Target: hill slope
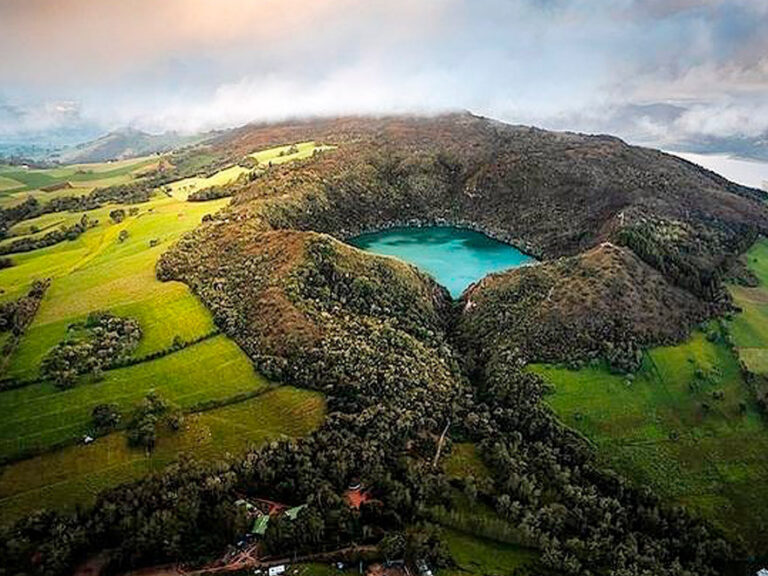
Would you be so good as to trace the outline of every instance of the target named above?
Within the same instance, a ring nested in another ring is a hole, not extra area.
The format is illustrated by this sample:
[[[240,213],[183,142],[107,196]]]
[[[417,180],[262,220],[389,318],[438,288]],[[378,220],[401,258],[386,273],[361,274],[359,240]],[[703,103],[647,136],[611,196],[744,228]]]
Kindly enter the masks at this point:
[[[119,160],[170,151],[181,146],[196,143],[204,140],[206,136],[184,136],[174,132],[168,132],[156,135],[133,129],[128,128],[109,133],[92,141],[66,148],[51,155],[51,159],[65,164],[103,162],[111,160]]]

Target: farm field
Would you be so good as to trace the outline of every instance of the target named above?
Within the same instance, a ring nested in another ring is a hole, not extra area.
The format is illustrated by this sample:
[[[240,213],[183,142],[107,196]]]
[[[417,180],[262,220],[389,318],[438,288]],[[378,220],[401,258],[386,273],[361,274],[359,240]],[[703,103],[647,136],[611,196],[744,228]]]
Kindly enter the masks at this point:
[[[208,177],[192,177],[177,181],[164,186],[164,189],[172,194],[174,198],[185,201],[192,192],[216,186],[225,186],[234,182],[242,175],[250,173],[250,169],[238,165],[234,165],[223,169]]]
[[[237,165],[227,167],[207,177],[191,177],[166,185],[164,189],[180,200],[186,200],[191,192],[216,186],[225,186],[234,182],[241,176],[261,169],[270,165],[277,165],[291,162],[307,158],[313,155],[316,151],[320,152],[333,149],[333,147],[317,145],[313,140],[296,144],[276,147],[260,151],[249,155],[249,157],[258,162],[260,167],[252,169]]]
[[[15,266],[0,271],[0,287],[5,291],[0,300],[16,298],[27,291],[33,279],[43,277],[52,278],[52,283],[33,322],[16,350],[7,361],[5,375],[19,379],[36,378],[43,355],[64,337],[68,325],[81,320],[90,312],[107,308],[116,314],[135,317],[142,327],[143,337],[135,354],[139,356],[167,348],[177,336],[189,342],[214,330],[211,315],[183,284],[174,282],[162,283],[155,278],[155,265],[162,252],[183,233],[195,227],[204,214],[215,212],[227,203],[228,199],[199,203],[189,203],[166,197],[157,197],[149,202],[138,205],[139,213],[116,224],[109,219],[109,212],[119,206],[110,206],[87,212],[91,221],[98,220],[98,225],[88,230],[76,239],[33,251],[11,255]],[[39,221],[42,226],[51,224],[51,214],[26,222],[26,227]],[[58,215],[65,220],[80,218],[81,213]],[[124,230],[129,236],[121,243],[117,236]]]
[[[19,166],[0,165],[0,207],[6,207],[21,202],[31,195],[43,203],[58,196],[74,196],[86,194],[95,188],[127,183],[139,174],[158,162],[157,155],[127,160],[89,164],[79,164],[43,169],[26,168]],[[41,188],[70,183],[71,188],[48,192],[41,190]]]
[[[160,470],[184,454],[202,461],[245,450],[249,446],[285,437],[302,437],[321,425],[325,410],[323,396],[317,393],[290,387],[278,387],[239,403],[187,416],[181,430],[175,433],[165,432],[160,435],[156,448],[148,457],[142,449],[130,448],[122,431],[98,439],[91,445],[76,445],[13,464],[0,471],[0,517],[4,523],[42,507],[64,509],[92,503],[99,491],[136,479],[151,472]]]
[[[307,158],[313,155],[316,151],[321,152],[335,149],[335,146],[319,145],[313,141],[308,141],[291,145],[287,145],[268,149],[251,154],[250,157],[257,161],[262,165],[277,165]],[[295,147],[293,153],[290,149]]]
[[[254,371],[251,362],[233,341],[217,333],[211,315],[183,283],[157,281],[154,268],[161,254],[183,234],[197,226],[205,214],[215,213],[229,202],[228,198],[196,203],[158,193],[150,201],[133,205],[108,205],[90,211],[52,213],[14,224],[3,244],[25,237],[32,238],[78,223],[85,213],[91,226],[75,239],[32,251],[10,254],[14,266],[0,270],[0,302],[26,294],[35,278],[51,278],[51,283],[30,326],[10,355],[0,361],[0,376],[26,382],[23,386],[0,392],[0,411],[7,416],[0,425],[0,460],[12,461],[0,470],[0,519],[13,519],[42,506],[63,507],[90,503],[97,492],[161,469],[184,453],[204,460],[274,438],[303,436],[321,424],[325,409],[322,395],[288,387],[271,389],[269,381]],[[76,387],[62,391],[39,379],[41,362],[50,349],[65,338],[71,325],[100,310],[137,320],[143,332],[132,358],[140,359],[159,352],[166,355],[126,367],[106,370],[98,380],[83,375]],[[91,432],[91,412],[97,404],[114,403],[125,416],[151,390],[187,413],[183,430],[175,435],[165,430],[152,456],[128,447],[124,432],[116,432],[85,446],[78,441]],[[134,162],[127,161],[99,170],[100,179],[132,173]],[[296,159],[315,150],[302,144],[299,153],[280,156],[283,147],[260,152],[262,158]],[[40,179],[72,176],[72,171],[65,168],[34,177]],[[109,212],[124,209],[124,219],[115,222]],[[180,350],[168,351],[178,340],[190,344]]]
[[[735,304],[743,311],[734,317],[730,325],[731,334],[740,358],[752,373],[764,375],[768,375],[768,239],[762,238],[748,251],[745,257],[748,266],[761,282],[758,287],[731,286],[730,290]]]
[[[30,450],[44,450],[78,439],[89,431],[92,408],[99,403],[115,403],[123,411],[128,411],[150,391],[155,390],[165,399],[188,411],[203,402],[226,400],[231,397],[257,392],[268,385],[267,380],[255,372],[249,360],[236,344],[221,334],[155,360],[105,372],[102,380],[90,383],[86,377],[74,388],[59,391],[49,381],[0,392],[0,412],[6,416],[0,424],[0,458],[16,457]]]
[[[701,332],[696,332],[689,341],[677,346],[651,349],[645,356],[642,368],[633,380],[609,372],[605,366],[598,365],[576,371],[551,365],[532,365],[532,369],[554,385],[554,392],[547,401],[564,423],[580,431],[596,445],[601,459],[640,485],[648,485],[661,496],[678,503],[711,521],[736,540],[743,540],[752,551],[763,549],[768,541],[768,488],[764,481],[768,474],[768,428],[756,406],[753,394],[743,380],[737,360],[725,344],[712,342]]]

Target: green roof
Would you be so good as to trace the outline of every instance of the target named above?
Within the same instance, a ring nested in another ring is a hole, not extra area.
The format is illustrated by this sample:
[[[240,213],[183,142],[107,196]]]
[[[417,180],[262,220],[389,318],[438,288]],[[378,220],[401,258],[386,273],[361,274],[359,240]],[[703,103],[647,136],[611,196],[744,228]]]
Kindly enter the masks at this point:
[[[304,504],[299,506],[291,508],[285,511],[285,515],[291,520],[295,520],[302,509],[306,507],[306,504]]]
[[[261,535],[263,536],[266,532],[270,517],[266,514],[256,518],[252,527],[251,532],[252,534]]]

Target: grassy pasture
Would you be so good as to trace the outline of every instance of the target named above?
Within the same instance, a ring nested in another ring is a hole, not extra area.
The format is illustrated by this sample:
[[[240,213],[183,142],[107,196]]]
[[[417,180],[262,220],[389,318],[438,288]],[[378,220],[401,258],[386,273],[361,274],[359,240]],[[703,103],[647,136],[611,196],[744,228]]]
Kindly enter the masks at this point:
[[[45,169],[26,169],[19,166],[0,166],[0,208],[10,207],[32,197],[43,203],[59,197],[68,196],[81,196],[89,193],[95,188],[127,183],[158,163],[158,156],[148,156],[140,158],[111,162],[88,164],[77,164]],[[67,182],[73,187],[49,192],[41,190],[41,188]]]
[[[312,156],[316,151],[320,152],[334,149],[334,146],[319,145],[313,141],[308,141],[295,144],[297,151],[293,153],[288,153],[292,145],[281,146],[265,150],[248,155],[257,161],[262,165],[277,165],[307,158]]]
[[[225,186],[234,182],[242,175],[251,173],[253,170],[238,165],[234,165],[223,169],[208,177],[190,177],[164,186],[165,189],[170,189],[172,195],[181,200],[186,200],[191,192],[217,186]],[[334,148],[330,146],[319,146],[313,141],[296,143],[297,152],[288,153],[292,145],[287,145],[264,150],[248,155],[263,167],[287,163],[307,158],[313,155],[315,151],[324,151]]]
[[[29,198],[35,198],[42,204],[61,197],[79,197],[84,196],[93,191],[96,186],[91,183],[89,184],[77,185],[70,188],[47,192],[41,190],[11,191],[4,194],[0,192],[0,208],[9,208],[22,203]]]
[[[251,170],[238,165],[234,165],[227,168],[223,169],[208,177],[192,177],[177,181],[163,187],[169,189],[174,197],[182,200],[186,200],[191,192],[217,186],[225,186],[232,183],[237,180],[240,176],[251,172]]]
[[[161,396],[185,409],[189,409],[202,402],[226,399],[240,394],[256,392],[268,385],[267,381],[253,370],[251,363],[235,343],[220,335],[155,360],[105,372],[102,381],[90,382],[86,377],[74,388],[63,391],[57,390],[52,384],[42,383],[0,392],[0,412],[6,416],[0,423],[0,457],[15,456],[25,451],[46,449],[79,437],[89,430],[92,407],[102,403],[116,403],[122,411],[128,410],[151,390],[156,390]]]
[[[58,509],[91,504],[99,491],[130,481],[162,468],[185,453],[199,460],[212,460],[229,453],[241,452],[249,446],[284,437],[301,437],[311,432],[321,424],[325,411],[324,401],[321,394],[289,387],[279,387],[240,403],[187,416],[181,431],[177,433],[164,432],[160,436],[155,451],[148,457],[143,450],[128,447],[124,433],[114,433],[99,439],[91,445],[77,445],[8,466],[0,472],[0,518],[2,522],[12,521],[25,514],[44,507]]]
[[[0,175],[0,193],[9,191],[13,191],[22,189],[26,186],[23,183],[9,177]]]
[[[25,189],[36,189],[64,182],[80,183],[79,182],[104,181],[127,177],[137,171],[144,169],[158,161],[156,155],[120,161],[86,164],[76,164],[53,168],[39,169],[25,168],[18,166],[0,166],[0,176],[21,183]]]
[[[522,544],[519,532],[516,527],[500,517],[491,506],[481,500],[471,500],[462,492],[454,488],[450,494],[452,502],[451,511],[433,509],[431,513],[433,521],[441,526],[441,536],[456,564],[456,569],[440,570],[439,575],[475,574],[480,575],[511,574],[515,569],[531,563],[538,557],[538,551]]]
[[[745,257],[748,266],[760,281],[760,285],[753,288],[738,286],[731,286],[730,290],[736,305],[742,309],[741,313],[736,315],[730,324],[731,335],[738,352],[740,358],[751,372],[758,374],[768,375],[768,239],[760,238],[747,253]]]
[[[158,196],[150,202],[138,205],[140,212],[137,216],[129,216],[119,224],[112,223],[107,214],[116,206],[109,206],[88,212],[90,219],[99,221],[99,225],[87,231],[74,241],[68,241],[32,252],[13,255],[14,266],[0,271],[0,286],[5,292],[0,298],[9,299],[25,293],[34,279],[49,277],[53,280],[34,321],[6,366],[5,374],[18,378],[27,379],[37,377],[40,362],[47,351],[63,337],[69,324],[81,320],[90,312],[102,309],[137,318],[142,326],[143,337],[135,354],[140,356],[169,347],[176,335],[188,341],[213,331],[213,322],[210,314],[185,285],[175,282],[161,283],[155,277],[155,265],[162,252],[183,233],[195,227],[205,213],[214,212],[227,203],[227,199],[195,204]],[[23,233],[31,225],[50,227],[63,220],[64,226],[80,219],[81,213],[46,215],[27,222],[17,231]],[[123,229],[129,233],[128,239],[121,243],[116,239]],[[150,246],[150,240],[158,240],[157,246]]]
[[[444,468],[447,475],[452,478],[460,478],[472,476],[476,479],[491,478],[490,472],[480,457],[474,444],[467,442],[465,443],[458,443],[453,445],[450,454],[444,463]]]
[[[538,554],[533,550],[516,545],[488,540],[457,530],[445,528],[442,531],[442,538],[458,568],[437,571],[438,576],[456,576],[467,575],[490,576],[513,574],[514,570],[530,564],[536,560]]]
[[[601,459],[641,485],[648,485],[667,500],[679,503],[711,521],[736,540],[743,538],[753,551],[764,549],[768,542],[768,486],[764,481],[768,474],[768,429],[754,402],[753,396],[742,378],[737,360],[725,345],[709,342],[702,333],[696,333],[689,341],[678,346],[657,348],[647,352],[642,368],[631,383],[623,376],[609,373],[605,366],[594,366],[575,371],[551,365],[534,365],[530,368],[545,377],[556,389],[547,401],[565,424],[583,432],[596,446]]]

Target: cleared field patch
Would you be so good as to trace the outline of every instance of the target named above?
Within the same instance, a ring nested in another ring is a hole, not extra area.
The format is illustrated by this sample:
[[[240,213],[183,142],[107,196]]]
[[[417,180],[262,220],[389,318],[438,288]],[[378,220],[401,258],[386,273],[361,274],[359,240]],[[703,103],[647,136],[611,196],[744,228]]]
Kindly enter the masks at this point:
[[[307,158],[312,156],[316,151],[320,152],[335,149],[335,146],[319,145],[314,141],[308,141],[290,145],[281,146],[257,152],[248,156],[259,162],[260,165],[277,165]]]
[[[31,190],[13,191],[9,191],[5,193],[0,193],[0,208],[8,208],[22,203],[30,198],[34,198],[43,204],[55,199],[65,197],[80,197],[89,194],[96,186],[92,183],[87,183],[77,184],[72,187],[53,191]]]
[[[130,181],[132,174],[145,169],[158,161],[156,156],[144,157],[121,161],[70,165],[43,169],[27,168],[20,166],[0,166],[0,177],[21,183],[21,190],[34,190],[67,182],[73,183],[98,181],[100,185],[111,185]]]
[[[512,574],[516,570],[532,564],[539,557],[536,551],[516,545],[499,542],[478,537],[468,533],[448,528],[443,528],[441,536],[458,568],[437,571],[438,576],[455,576],[468,575],[491,576]]]
[[[62,509],[91,504],[99,491],[133,480],[164,467],[184,453],[199,460],[213,460],[226,454],[242,452],[250,446],[280,438],[304,436],[318,427],[324,418],[325,404],[321,394],[289,387],[279,387],[237,404],[187,416],[181,431],[174,433],[165,432],[160,436],[155,451],[148,457],[143,450],[129,447],[124,433],[113,433],[89,445],[72,446],[6,467],[0,474],[0,519],[6,523],[40,508]]]
[[[36,378],[42,356],[64,336],[69,324],[83,319],[89,312],[108,309],[119,315],[135,317],[142,325],[143,337],[134,355],[142,356],[169,347],[176,335],[187,342],[213,331],[212,316],[183,283],[158,281],[155,276],[155,265],[162,252],[183,233],[195,227],[204,214],[214,212],[227,203],[227,199],[195,204],[164,197],[136,206],[140,212],[115,225],[109,218],[109,212],[117,207],[129,210],[130,206],[110,206],[87,212],[89,219],[100,223],[76,239],[31,252],[12,255],[14,266],[0,271],[0,286],[4,291],[1,299],[10,299],[26,292],[35,278],[53,278],[52,283],[33,323],[8,363],[7,375],[23,379]],[[26,223],[17,231],[24,232],[32,225],[43,227],[69,225],[80,219],[81,213],[44,216]],[[123,230],[129,235],[121,242],[118,237]]]
[[[444,469],[447,475],[453,478],[462,478],[471,476],[477,479],[491,478],[490,472],[480,457],[474,444],[466,442],[454,444],[449,455],[444,464]]]
[[[0,392],[0,412],[6,416],[0,424],[0,458],[16,456],[30,450],[44,450],[80,437],[89,430],[91,413],[94,406],[101,403],[115,403],[124,411],[128,411],[151,390],[157,391],[162,397],[184,409],[190,409],[203,402],[221,400],[257,391],[268,385],[267,380],[255,372],[249,360],[235,343],[223,336],[217,336],[156,360],[105,372],[102,381],[90,382],[85,378],[76,388],[60,391],[48,382]]]
[[[9,177],[0,175],[0,192],[4,192],[22,189],[26,186],[23,183]]]
[[[176,199],[186,200],[192,192],[216,186],[223,187],[233,183],[242,176],[272,165],[277,165],[291,162],[307,158],[318,152],[332,149],[335,147],[318,145],[314,141],[282,146],[259,151],[248,156],[258,162],[259,167],[252,169],[237,165],[230,166],[206,177],[201,176],[186,178],[163,186],[164,191],[169,191]]]
[[[730,324],[731,335],[736,346],[741,360],[752,373],[768,375],[768,239],[760,238],[744,256],[748,266],[761,282],[759,286],[752,288],[740,286],[731,286],[730,291],[736,305],[743,311],[734,317]]]
[[[250,173],[251,169],[237,165],[227,167],[208,177],[192,177],[181,180],[165,185],[163,188],[170,191],[173,196],[181,200],[186,200],[191,193],[196,191],[201,190],[215,186],[225,186],[234,182],[242,175]]]
[[[530,368],[544,377],[556,387],[548,402],[565,424],[578,430],[594,442],[602,459],[640,485],[650,485],[660,496],[683,505],[714,523],[735,539],[743,539],[752,551],[764,549],[768,543],[768,485],[763,481],[768,475],[768,428],[756,406],[751,392],[743,381],[737,360],[724,344],[710,342],[702,333],[696,333],[689,341],[678,346],[657,348],[647,352],[642,368],[633,380],[611,373],[601,365],[574,371],[550,365],[534,365]]]

